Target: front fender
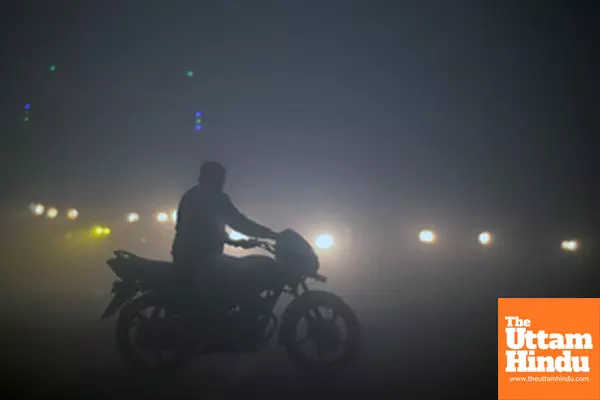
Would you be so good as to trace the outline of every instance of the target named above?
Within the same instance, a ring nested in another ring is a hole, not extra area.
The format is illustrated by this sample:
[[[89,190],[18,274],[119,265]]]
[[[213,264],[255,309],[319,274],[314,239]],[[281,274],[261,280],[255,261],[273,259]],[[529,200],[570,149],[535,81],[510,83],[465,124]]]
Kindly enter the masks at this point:
[[[306,310],[321,306],[328,307],[334,307],[337,309],[343,309],[352,312],[348,304],[340,297],[332,293],[324,291],[318,291],[308,291],[296,298],[288,305],[283,314],[281,320],[281,326],[278,337],[278,344],[282,346],[287,346],[294,338],[297,322],[304,315]]]

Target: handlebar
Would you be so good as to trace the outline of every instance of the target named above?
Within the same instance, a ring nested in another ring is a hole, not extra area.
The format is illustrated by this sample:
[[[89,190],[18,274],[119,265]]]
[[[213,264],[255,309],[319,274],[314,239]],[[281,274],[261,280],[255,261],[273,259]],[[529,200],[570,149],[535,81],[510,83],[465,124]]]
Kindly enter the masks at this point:
[[[249,239],[247,240],[235,240],[237,241],[228,240],[226,243],[232,246],[244,248],[246,249],[259,247],[266,250],[273,254],[276,252],[274,246],[266,242],[256,239]]]
[[[317,273],[309,277],[311,278],[318,282],[322,283],[326,283],[327,281],[327,277]]]

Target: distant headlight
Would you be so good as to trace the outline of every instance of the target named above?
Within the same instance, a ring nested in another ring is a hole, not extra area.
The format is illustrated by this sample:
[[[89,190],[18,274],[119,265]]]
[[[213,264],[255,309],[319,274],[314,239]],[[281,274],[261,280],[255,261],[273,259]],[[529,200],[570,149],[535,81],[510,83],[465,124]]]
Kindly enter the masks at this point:
[[[46,213],[46,216],[51,219],[53,219],[57,217],[58,215],[58,210],[55,208],[49,208]]]
[[[38,216],[40,216],[44,214],[45,208],[42,204],[31,204],[30,207],[30,209],[33,215]]]
[[[487,232],[483,232],[479,234],[478,239],[480,243],[481,244],[485,246],[486,245],[490,245],[492,242],[492,237],[491,233]]]
[[[579,247],[579,245],[578,241],[574,240],[566,240],[561,243],[561,247],[564,251],[568,251],[572,252],[576,251]]]
[[[126,218],[128,223],[133,223],[139,221],[140,217],[139,214],[132,212],[133,213],[129,213]]]
[[[323,250],[329,249],[333,246],[334,242],[333,238],[331,235],[327,234],[321,234],[316,238],[315,242],[316,246],[320,249],[325,249]]]
[[[164,222],[168,221],[169,217],[167,213],[163,212],[161,212],[156,215],[156,221],[160,223],[164,223]]]
[[[78,211],[75,209],[69,209],[67,213],[67,217],[72,220],[76,219],[79,215]]]
[[[436,240],[436,235],[433,231],[429,230],[424,230],[419,233],[419,240],[424,243],[429,244],[433,244]]]

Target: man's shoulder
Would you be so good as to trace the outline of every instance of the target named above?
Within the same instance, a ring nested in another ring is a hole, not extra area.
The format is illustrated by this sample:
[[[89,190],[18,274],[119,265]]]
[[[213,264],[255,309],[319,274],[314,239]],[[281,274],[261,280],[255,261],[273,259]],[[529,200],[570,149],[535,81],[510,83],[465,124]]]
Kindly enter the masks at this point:
[[[201,185],[197,184],[186,191],[184,195],[183,194],[183,199],[188,198],[195,198],[193,199],[202,198],[208,198],[217,199],[221,203],[230,203],[230,198],[227,193],[212,190]]]
[[[222,200],[229,202],[231,201],[230,198],[230,197],[227,193],[223,192],[221,192],[220,195]]]
[[[186,196],[200,194],[205,191],[204,190],[204,189],[200,184],[196,184],[188,189],[185,193],[184,196]]]

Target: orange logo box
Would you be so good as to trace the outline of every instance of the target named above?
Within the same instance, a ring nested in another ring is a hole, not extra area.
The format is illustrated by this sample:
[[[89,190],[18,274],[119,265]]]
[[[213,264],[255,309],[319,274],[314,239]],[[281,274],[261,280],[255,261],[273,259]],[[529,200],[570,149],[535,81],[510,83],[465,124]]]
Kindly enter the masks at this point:
[[[564,298],[500,298],[498,302],[498,400],[600,400],[600,299]]]

